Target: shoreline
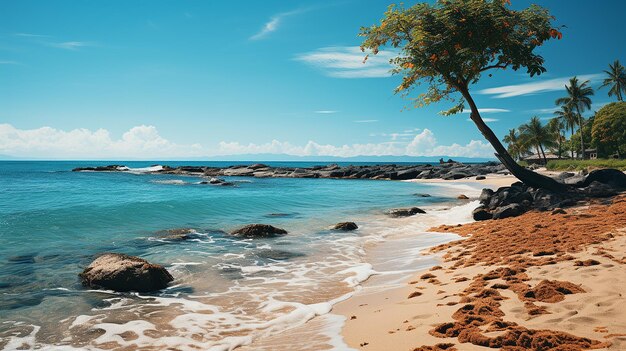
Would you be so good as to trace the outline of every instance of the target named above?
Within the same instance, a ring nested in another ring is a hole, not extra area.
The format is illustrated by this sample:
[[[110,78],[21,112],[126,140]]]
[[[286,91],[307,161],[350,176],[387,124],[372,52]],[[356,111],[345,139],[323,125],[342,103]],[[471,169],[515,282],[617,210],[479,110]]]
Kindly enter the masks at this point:
[[[363,287],[350,298],[334,306],[331,313],[345,317],[340,335],[351,350],[469,350],[487,350],[488,341],[498,340],[498,335],[510,336],[527,327],[542,331],[543,337],[558,343],[571,334],[582,340],[572,341],[571,350],[588,349],[619,350],[626,346],[626,323],[612,322],[626,319],[626,310],[623,306],[625,290],[614,287],[626,286],[625,258],[614,260],[608,252],[625,247],[626,222],[619,227],[609,221],[612,231],[621,233],[606,241],[577,243],[580,251],[569,254],[567,250],[551,252],[534,252],[542,258],[547,257],[548,262],[540,265],[528,264],[529,258],[522,259],[528,267],[524,269],[525,279],[529,277],[528,289],[550,279],[567,279],[573,282],[561,282],[582,286],[583,293],[565,296],[562,303],[551,303],[518,297],[521,287],[515,292],[502,289],[506,282],[501,278],[493,281],[503,283],[495,289],[486,287],[468,292],[469,286],[478,284],[474,279],[489,270],[505,267],[495,262],[458,265],[463,256],[476,254],[476,249],[463,247],[465,241],[461,240],[427,250],[427,257],[440,257],[440,264],[429,269],[417,269],[407,275],[403,286],[378,291],[367,281],[363,283]],[[482,292],[488,297],[487,305],[495,304],[499,306],[484,315],[473,316],[490,320],[480,326],[459,326],[460,331],[445,334],[435,331],[436,327],[452,322],[457,326],[463,302],[471,306]],[[598,213],[611,206],[596,200],[594,205],[569,208],[567,213],[551,219],[561,223],[585,220],[591,211]],[[475,222],[468,224],[431,228],[434,232],[457,233],[466,236],[475,232],[481,235],[491,235],[488,223]],[[468,182],[495,187],[506,186],[517,180],[513,177],[497,176],[480,181]],[[541,214],[533,211],[514,218],[491,223],[496,228],[505,221],[525,223],[534,215],[533,221],[541,220]],[[590,295],[601,304],[610,304],[609,317],[596,315],[592,304],[585,301]],[[409,180],[413,182],[445,184],[467,184],[468,180]],[[550,262],[551,255],[567,256],[566,260]],[[553,328],[553,323],[568,323],[565,327]],[[543,229],[527,225],[530,232]],[[612,282],[610,276],[619,276],[616,282]],[[524,234],[523,226],[516,229]],[[626,202],[621,195],[618,202]],[[592,321],[598,324],[586,327]],[[457,257],[451,259],[456,249]],[[580,279],[572,278],[580,273]],[[482,232],[476,230],[482,226]]]

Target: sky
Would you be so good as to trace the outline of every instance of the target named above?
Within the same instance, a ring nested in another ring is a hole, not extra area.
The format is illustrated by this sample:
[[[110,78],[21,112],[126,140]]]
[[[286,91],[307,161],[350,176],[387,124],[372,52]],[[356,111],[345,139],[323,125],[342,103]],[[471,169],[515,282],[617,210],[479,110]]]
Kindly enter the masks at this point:
[[[64,159],[193,159],[223,155],[270,154],[349,157],[386,155],[492,157],[493,150],[468,118],[468,112],[446,118],[437,113],[452,107],[444,102],[423,108],[404,108],[411,103],[393,92],[401,78],[390,75],[388,61],[395,53],[387,49],[363,64],[364,54],[359,51],[359,27],[378,23],[390,1],[366,0],[320,1],[194,1],[134,0],[84,1],[0,0],[0,156],[19,158]],[[617,59],[626,60],[626,49],[622,27],[626,1],[547,0],[538,3],[551,11],[558,25],[563,25],[563,40],[547,42],[538,52],[545,57],[547,73],[530,79],[523,71],[501,71],[471,87],[483,117],[498,136],[537,115],[547,121],[554,109],[554,100],[564,94],[564,84],[575,74],[598,87],[608,64]],[[593,110],[611,101],[606,89],[595,91]],[[513,9],[528,7],[530,1],[512,0]]]

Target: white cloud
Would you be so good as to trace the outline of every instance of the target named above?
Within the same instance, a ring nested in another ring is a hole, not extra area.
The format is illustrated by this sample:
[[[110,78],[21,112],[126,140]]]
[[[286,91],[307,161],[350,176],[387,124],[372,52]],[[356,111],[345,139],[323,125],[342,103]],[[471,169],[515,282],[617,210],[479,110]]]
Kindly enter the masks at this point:
[[[356,120],[353,122],[358,123],[371,123],[378,122],[378,120],[374,119],[370,119],[366,120]]]
[[[45,38],[50,37],[49,35],[45,35],[28,33],[14,33],[14,35],[19,37],[34,38]]]
[[[361,52],[360,47],[354,46],[352,47],[329,47],[321,48],[311,52],[297,55],[295,59],[322,70],[327,76],[338,78],[364,78],[387,77],[391,75],[390,71],[393,67],[388,61],[397,56],[397,53],[390,51],[381,51],[376,55],[370,55],[364,63],[365,53]]]
[[[571,77],[561,77],[552,79],[523,84],[503,86],[499,87],[484,89],[477,92],[480,94],[491,95],[495,98],[505,98],[518,96],[535,94],[552,91],[565,90],[565,85],[568,84]],[[593,82],[600,80],[602,78],[602,74],[590,74],[588,75],[582,75],[578,76],[579,81],[589,80]]]
[[[93,131],[83,128],[66,131],[48,127],[26,130],[18,129],[9,124],[0,124],[0,153],[17,157],[58,158],[114,158],[118,157],[131,158],[175,157],[180,156],[199,156],[202,149],[199,145],[177,145],[161,137],[155,127],[143,125],[134,127],[124,133],[120,139],[113,139],[108,130],[100,129]]]
[[[58,48],[69,50],[77,50],[82,47],[88,46],[92,45],[90,43],[78,41],[66,41],[68,42],[51,43],[48,45]]]
[[[317,110],[319,111],[314,111],[315,113],[320,114],[333,114],[338,112],[339,111],[331,110]]]
[[[307,10],[299,9],[293,11],[285,12],[277,14],[271,17],[269,21],[265,23],[261,30],[257,33],[250,37],[250,40],[257,40],[265,38],[269,34],[277,30],[284,18],[305,12]]]
[[[177,144],[162,137],[154,126],[141,125],[131,128],[119,138],[113,138],[107,129],[99,129],[94,131],[82,128],[66,131],[48,127],[26,130],[16,128],[9,124],[0,124],[0,154],[21,158],[76,159],[158,159],[249,154],[284,154],[296,156],[333,156],[338,157],[400,155],[418,156],[493,157],[493,150],[489,144],[482,141],[473,140],[466,144],[440,145],[430,129],[423,129],[420,134],[410,133],[392,133],[386,135],[392,140],[376,143],[362,143],[338,145],[320,144],[314,141],[308,141],[304,146],[276,140],[263,144],[231,142],[221,141],[214,147],[208,147],[197,144]]]

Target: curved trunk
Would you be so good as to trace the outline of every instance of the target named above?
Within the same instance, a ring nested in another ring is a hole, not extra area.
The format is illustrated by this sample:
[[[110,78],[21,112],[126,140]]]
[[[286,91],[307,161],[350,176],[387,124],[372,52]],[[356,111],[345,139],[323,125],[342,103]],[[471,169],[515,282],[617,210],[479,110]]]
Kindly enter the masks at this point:
[[[544,165],[547,165],[547,159],[543,148],[541,144],[539,144],[539,147],[541,151],[544,161]]]
[[[485,138],[493,147],[496,151],[495,155],[512,174],[521,181],[529,186],[537,188],[542,188],[558,192],[566,191],[568,187],[552,178],[534,172],[519,165],[510,155],[490,128],[485,124],[480,115],[474,101],[466,88],[459,90],[470,106],[471,112],[470,118],[475,124]]]

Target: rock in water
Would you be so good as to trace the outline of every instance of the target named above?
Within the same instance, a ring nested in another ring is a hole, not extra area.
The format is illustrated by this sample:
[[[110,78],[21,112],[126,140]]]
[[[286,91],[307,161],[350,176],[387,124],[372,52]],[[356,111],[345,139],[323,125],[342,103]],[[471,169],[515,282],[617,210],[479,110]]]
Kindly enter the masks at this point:
[[[458,196],[457,199],[464,200],[468,200],[469,198],[469,197],[463,194],[462,194]]]
[[[331,229],[335,230],[350,231],[358,229],[358,226],[353,222],[342,222],[337,224]]]
[[[425,211],[417,207],[411,207],[413,208],[399,209],[392,209],[388,211],[388,215],[392,217],[405,217],[412,216],[418,214],[422,214],[426,213]]]
[[[286,230],[269,225],[265,224],[251,224],[243,227],[232,232],[231,234],[237,236],[253,238],[257,238],[274,237],[279,235],[283,235],[288,234]]]
[[[108,289],[120,292],[132,291],[143,292],[148,292],[163,289],[174,279],[171,275],[163,266],[150,263],[142,258],[116,253],[105,253],[93,261],[79,276],[84,286],[97,289]]]

